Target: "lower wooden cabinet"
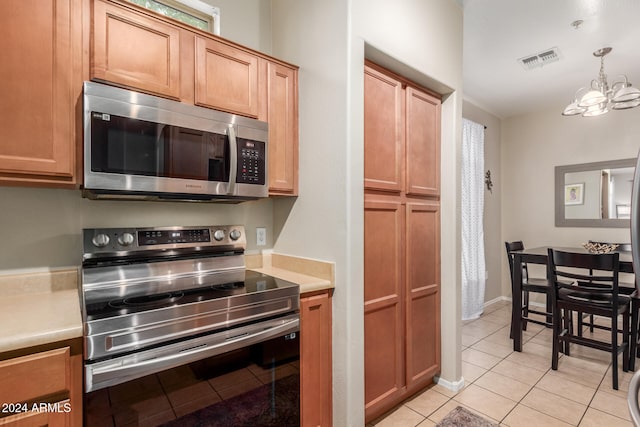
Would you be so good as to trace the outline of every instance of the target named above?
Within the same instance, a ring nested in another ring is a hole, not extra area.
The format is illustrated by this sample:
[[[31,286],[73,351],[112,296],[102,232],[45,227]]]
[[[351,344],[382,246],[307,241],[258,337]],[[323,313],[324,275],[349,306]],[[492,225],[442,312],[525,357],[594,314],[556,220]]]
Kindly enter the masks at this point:
[[[0,402],[2,406],[0,414],[0,426],[26,427],[31,426],[82,426],[82,344],[80,340],[58,348],[47,347],[41,351],[23,355],[23,351],[13,352],[0,361]]]
[[[301,332],[300,336],[301,392],[301,427],[332,426],[332,318],[331,289],[302,295],[300,301],[301,306],[300,310]]]

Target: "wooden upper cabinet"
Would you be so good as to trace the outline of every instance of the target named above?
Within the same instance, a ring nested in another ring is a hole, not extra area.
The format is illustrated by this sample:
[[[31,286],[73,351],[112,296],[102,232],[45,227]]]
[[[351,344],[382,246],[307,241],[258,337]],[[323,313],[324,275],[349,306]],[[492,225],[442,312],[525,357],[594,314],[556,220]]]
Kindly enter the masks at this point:
[[[438,196],[440,192],[440,109],[441,101],[437,98],[412,87],[406,87],[406,148],[407,152],[406,159],[406,193],[412,195]]]
[[[260,118],[268,122],[269,126],[268,156],[269,192],[274,195],[298,195],[298,120],[297,69],[264,60],[266,64],[266,112],[261,114]]]
[[[76,107],[81,102],[82,80],[82,15],[83,3],[79,0],[2,0],[0,4],[0,50],[2,54],[0,69],[0,128],[2,132],[0,147],[0,181],[7,183],[71,186],[75,185],[76,151]]]
[[[364,142],[365,146],[364,157],[364,185],[366,189],[382,190],[400,192],[403,186],[403,147],[402,102],[403,92],[401,82],[365,65],[364,88]]]
[[[219,109],[251,117],[258,117],[259,105],[258,93],[259,75],[258,66],[259,58],[255,55],[213,39],[195,36],[195,103],[202,106]]]
[[[181,68],[180,45],[180,29],[159,19],[107,2],[95,0],[93,11],[93,41],[91,59],[91,78],[115,83],[120,85],[171,98],[180,99],[180,72]]]

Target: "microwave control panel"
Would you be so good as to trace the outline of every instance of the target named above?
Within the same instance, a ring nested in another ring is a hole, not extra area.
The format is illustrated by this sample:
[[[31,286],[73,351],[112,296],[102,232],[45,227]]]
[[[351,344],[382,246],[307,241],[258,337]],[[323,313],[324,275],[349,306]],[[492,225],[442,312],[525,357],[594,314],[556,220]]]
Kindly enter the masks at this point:
[[[265,185],[265,172],[266,168],[265,161],[265,143],[260,141],[256,141],[238,138],[238,169],[236,182],[241,183]]]

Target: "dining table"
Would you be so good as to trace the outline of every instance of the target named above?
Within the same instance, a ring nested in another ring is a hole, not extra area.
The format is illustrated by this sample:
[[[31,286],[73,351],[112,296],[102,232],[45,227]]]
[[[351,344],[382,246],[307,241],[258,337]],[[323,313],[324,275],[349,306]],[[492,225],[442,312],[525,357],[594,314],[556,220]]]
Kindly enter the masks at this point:
[[[513,268],[512,322],[513,349],[518,352],[522,352],[522,327],[521,323],[522,299],[522,268]],[[523,263],[547,265],[548,259],[548,250],[550,248],[561,251],[579,253],[589,253],[584,247],[570,247],[540,246],[542,247],[526,248],[520,251],[516,251],[512,252],[514,259],[514,265],[521,265]],[[633,268],[632,255],[631,251],[625,250],[616,250],[619,254],[619,265],[621,273],[634,273]],[[551,300],[547,297],[547,312],[551,312]],[[550,280],[550,273],[547,268],[547,279]],[[547,319],[547,323],[551,323],[551,319]]]

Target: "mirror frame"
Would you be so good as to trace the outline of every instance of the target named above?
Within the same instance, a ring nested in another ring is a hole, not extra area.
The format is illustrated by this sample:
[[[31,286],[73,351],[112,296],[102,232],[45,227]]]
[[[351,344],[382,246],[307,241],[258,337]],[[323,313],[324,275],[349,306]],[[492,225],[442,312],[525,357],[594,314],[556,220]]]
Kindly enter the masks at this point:
[[[619,219],[615,218],[597,219],[569,219],[565,218],[564,192],[564,177],[566,173],[588,171],[593,170],[610,169],[632,167],[636,166],[636,158],[625,159],[561,166],[555,166],[555,227],[591,227],[614,228],[630,228],[630,219]]]

